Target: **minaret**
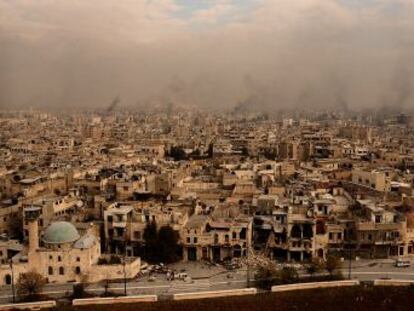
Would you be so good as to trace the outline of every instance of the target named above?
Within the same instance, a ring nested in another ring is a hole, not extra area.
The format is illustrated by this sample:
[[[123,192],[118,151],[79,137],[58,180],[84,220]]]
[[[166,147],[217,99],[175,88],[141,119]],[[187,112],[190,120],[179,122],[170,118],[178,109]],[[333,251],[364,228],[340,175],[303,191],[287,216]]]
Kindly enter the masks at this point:
[[[39,247],[38,219],[40,215],[41,208],[39,207],[38,207],[31,206],[24,209],[25,217],[25,218],[28,222],[29,247],[29,257],[31,257],[30,255],[34,253]]]

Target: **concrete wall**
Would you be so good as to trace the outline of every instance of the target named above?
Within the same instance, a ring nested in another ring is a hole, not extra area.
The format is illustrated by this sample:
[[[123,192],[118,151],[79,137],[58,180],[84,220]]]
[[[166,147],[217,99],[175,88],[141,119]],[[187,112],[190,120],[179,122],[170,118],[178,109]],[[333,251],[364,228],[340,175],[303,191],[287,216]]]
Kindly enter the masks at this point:
[[[109,297],[103,298],[99,297],[95,298],[75,299],[71,302],[74,306],[79,305],[86,305],[109,304],[127,303],[150,302],[156,302],[157,300],[157,296],[155,295],[138,295],[138,296],[116,297]]]
[[[8,304],[0,305],[0,310],[35,310],[46,309],[51,308],[56,306],[56,302],[52,300],[50,301],[32,302],[28,303]]]
[[[198,292],[188,293],[174,294],[173,296],[173,300],[184,300],[195,299],[212,298],[223,297],[236,296],[249,295],[253,295],[257,293],[257,289],[255,288],[247,288],[245,289],[224,290],[214,291],[210,291]]]
[[[356,286],[360,284],[361,283],[357,280],[346,280],[344,281],[335,281],[319,282],[305,283],[301,283],[285,285],[272,286],[271,292],[275,292],[289,291],[298,290],[310,289],[323,288],[335,287]]]
[[[403,280],[393,279],[389,280],[377,279],[378,280],[374,280],[374,286],[407,286],[414,285],[414,280]]]

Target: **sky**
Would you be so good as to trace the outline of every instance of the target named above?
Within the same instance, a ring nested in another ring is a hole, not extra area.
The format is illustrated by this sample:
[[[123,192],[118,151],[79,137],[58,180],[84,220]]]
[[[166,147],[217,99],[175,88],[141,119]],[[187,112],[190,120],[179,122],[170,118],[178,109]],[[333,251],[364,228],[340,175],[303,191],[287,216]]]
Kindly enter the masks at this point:
[[[207,108],[246,106],[252,109],[273,110],[285,107],[298,107],[302,109],[331,108],[357,109],[389,106],[405,109],[414,106],[414,0],[136,0],[0,0],[0,107],[48,107],[59,108],[106,107],[117,95],[125,106],[169,103]]]

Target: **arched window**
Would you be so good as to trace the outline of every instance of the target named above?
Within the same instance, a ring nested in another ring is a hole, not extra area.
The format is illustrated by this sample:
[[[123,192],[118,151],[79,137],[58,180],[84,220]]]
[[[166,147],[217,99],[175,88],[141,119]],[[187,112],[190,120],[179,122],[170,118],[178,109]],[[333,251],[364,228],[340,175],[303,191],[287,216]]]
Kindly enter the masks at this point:
[[[58,256],[58,261],[61,262],[62,261],[61,256]]]
[[[49,275],[53,275],[53,269],[50,265],[48,268],[48,273]]]
[[[11,281],[11,275],[7,274],[6,276],[5,274],[5,283],[6,285],[10,285],[12,282],[11,283],[12,279]]]
[[[78,274],[82,273],[81,272],[81,269],[78,265],[75,269],[75,273]]]
[[[59,273],[60,275],[64,275],[64,268],[62,267],[59,268]]]

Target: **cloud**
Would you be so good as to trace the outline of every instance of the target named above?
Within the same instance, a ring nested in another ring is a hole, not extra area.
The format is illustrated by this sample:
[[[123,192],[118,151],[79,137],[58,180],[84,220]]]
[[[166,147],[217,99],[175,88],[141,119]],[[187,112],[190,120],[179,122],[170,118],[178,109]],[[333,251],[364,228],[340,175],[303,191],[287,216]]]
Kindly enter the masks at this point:
[[[106,105],[119,93],[123,104],[133,104],[139,101],[173,101],[177,104],[197,105],[203,107],[231,107],[241,103],[267,110],[296,106],[312,109],[316,107],[379,107],[383,105],[413,106],[414,37],[414,2],[410,0],[335,1],[331,0],[209,0],[207,5],[197,6],[193,3],[190,11],[183,15],[186,3],[182,0],[122,0],[75,0],[70,2],[62,0],[0,0],[0,106],[34,105],[95,107]],[[179,85],[179,90],[171,85]]]

